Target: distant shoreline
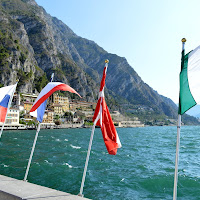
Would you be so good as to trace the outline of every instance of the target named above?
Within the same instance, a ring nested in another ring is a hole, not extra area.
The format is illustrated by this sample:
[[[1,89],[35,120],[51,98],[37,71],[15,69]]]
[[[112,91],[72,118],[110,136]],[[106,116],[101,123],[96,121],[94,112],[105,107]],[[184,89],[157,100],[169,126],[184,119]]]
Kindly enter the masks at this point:
[[[83,129],[87,128],[89,129],[93,127],[91,126],[86,125],[88,126],[86,126],[78,124],[66,124],[64,125],[55,125],[47,126],[49,125],[44,125],[42,126],[41,124],[41,129]],[[6,126],[8,127],[4,127],[5,132],[6,131],[13,130],[36,130],[37,128],[37,126],[33,127],[34,126],[30,127],[22,127],[24,128],[18,127],[12,127]],[[153,126],[145,125],[143,126],[128,126],[124,127],[126,126],[121,127],[115,126],[115,128],[135,128],[152,127],[160,127],[173,126],[177,126],[175,125],[165,125],[161,126],[155,125]],[[188,126],[186,125],[181,125],[184,126]],[[101,127],[97,127],[95,128],[99,128]]]
[[[91,126],[79,126],[75,125],[71,126],[67,125],[68,126],[64,125],[65,126],[61,125],[59,125],[57,126],[56,125],[49,127],[50,126],[45,127],[47,126],[41,126],[40,130],[41,129],[84,129],[88,128],[89,129],[93,127]],[[13,130],[21,130],[19,131],[23,130],[21,131],[26,130],[36,130],[37,128],[37,126],[33,127],[26,127],[22,128],[18,127],[4,127],[5,132],[6,131]],[[147,126],[133,126],[135,127],[131,126],[133,127],[128,126],[126,127],[120,127],[116,126],[115,128],[136,128],[149,127]],[[99,128],[101,127],[97,127],[95,128]]]

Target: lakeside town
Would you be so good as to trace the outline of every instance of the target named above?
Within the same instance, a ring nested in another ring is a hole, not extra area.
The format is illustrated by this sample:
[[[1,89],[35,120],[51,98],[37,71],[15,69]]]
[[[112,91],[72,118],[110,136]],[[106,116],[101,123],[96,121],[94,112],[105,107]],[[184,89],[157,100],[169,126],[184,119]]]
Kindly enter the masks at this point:
[[[67,97],[59,95],[58,93],[53,93],[50,97],[48,101],[43,120],[41,124],[41,128],[45,129],[64,128],[84,128],[91,127],[93,124],[92,120],[94,112],[96,107],[96,103],[83,101],[71,100]],[[22,93],[13,95],[13,100],[10,108],[7,115],[5,124],[4,129],[11,130],[36,129],[37,124],[37,120],[32,116],[29,113],[30,110],[37,97],[37,94],[27,94]],[[117,111],[111,112],[111,116],[116,127],[144,127],[144,124],[139,121],[137,117],[130,119],[125,117]],[[1,127],[3,123],[0,123]]]

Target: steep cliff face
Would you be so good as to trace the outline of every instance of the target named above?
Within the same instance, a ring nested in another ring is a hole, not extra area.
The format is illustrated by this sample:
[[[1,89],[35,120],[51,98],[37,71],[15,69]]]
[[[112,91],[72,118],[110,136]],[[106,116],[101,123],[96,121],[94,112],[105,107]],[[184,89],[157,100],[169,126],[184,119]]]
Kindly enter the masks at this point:
[[[44,74],[43,70],[39,69],[36,61],[34,57],[34,51],[29,43],[29,39],[23,24],[19,22],[6,13],[4,9],[0,6],[0,63],[0,67],[1,84],[5,85],[14,84],[18,78],[19,79],[18,90],[26,92],[32,92],[36,85],[34,80],[40,78]]]
[[[73,87],[83,96],[83,100],[94,101],[97,99],[98,91],[104,65],[104,59],[110,59],[106,82],[106,96],[108,105],[112,109],[118,109],[124,113],[131,109],[140,112],[141,108],[145,108],[149,113],[160,115],[165,115],[174,118],[177,112],[177,107],[171,100],[159,95],[159,94],[146,84],[145,84],[135,71],[128,63],[126,59],[109,53],[92,41],[79,37],[66,25],[55,17],[51,17],[42,7],[38,6],[34,0],[0,0],[0,46],[1,50],[0,57],[0,83],[7,85],[14,83],[17,78],[20,79],[18,90],[22,92],[35,92],[40,91],[42,87],[46,84],[52,72],[55,72],[55,81],[60,81],[69,84]]]
[[[20,79],[20,86],[19,90],[22,92],[33,92],[35,87],[39,91],[53,72],[55,73],[55,81],[61,81],[71,85],[73,87],[78,90],[85,100],[92,101],[97,97],[98,90],[95,81],[88,76],[73,60],[69,52],[69,44],[68,39],[63,39],[62,35],[66,34],[75,35],[67,26],[63,26],[63,23],[47,14],[44,9],[40,7],[32,0],[16,0],[12,1],[2,0],[0,3],[2,12],[1,13],[1,24],[5,31],[9,31],[14,35],[14,39],[19,45],[18,49],[13,49],[9,52],[10,58],[10,65],[7,70],[3,69],[4,73],[2,75],[2,83],[8,86],[9,82],[4,82],[4,76],[12,77],[12,80],[7,80],[14,82],[19,74],[26,76],[26,77]],[[44,83],[40,85],[35,85],[35,83]],[[55,20],[57,25],[53,24]],[[4,26],[6,22],[8,26]],[[15,69],[13,73],[11,69]]]
[[[134,107],[138,106],[139,107],[142,105],[148,108],[148,110],[152,110],[158,114],[164,114],[171,117],[176,117],[176,109],[173,109],[177,106],[170,100],[166,101],[166,99],[161,97],[159,94],[146,84],[145,84],[135,71],[128,63],[126,59],[113,54],[108,53],[96,44],[94,42],[75,36],[71,36],[68,40],[72,43],[79,55],[84,61],[93,71],[97,72],[100,76],[102,72],[102,61],[106,59],[110,59],[109,68],[107,74],[106,85],[109,90],[113,91],[116,95],[120,96],[125,100],[124,103],[127,104],[126,101],[128,101],[130,105],[128,106],[134,105]],[[94,79],[98,80],[98,76],[94,73],[90,73],[87,69],[85,69]],[[82,61],[76,58],[79,56],[74,57],[72,53],[72,58],[77,60],[75,61],[79,63]],[[122,104],[123,107],[123,101]]]

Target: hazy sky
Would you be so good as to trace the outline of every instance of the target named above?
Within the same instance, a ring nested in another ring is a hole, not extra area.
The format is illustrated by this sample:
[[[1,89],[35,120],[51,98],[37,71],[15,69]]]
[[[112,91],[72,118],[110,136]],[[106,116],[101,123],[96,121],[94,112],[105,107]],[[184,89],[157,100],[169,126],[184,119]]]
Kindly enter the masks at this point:
[[[94,41],[100,46],[110,53],[113,53],[126,58],[128,62],[146,83],[160,94],[170,98],[176,103],[178,103],[179,89],[179,78],[181,54],[182,45],[181,40],[184,36],[187,40],[185,48],[187,52],[200,45],[200,0],[194,0],[123,0],[46,0],[35,0],[39,5],[45,8],[47,12],[61,20],[71,28],[77,35]]]

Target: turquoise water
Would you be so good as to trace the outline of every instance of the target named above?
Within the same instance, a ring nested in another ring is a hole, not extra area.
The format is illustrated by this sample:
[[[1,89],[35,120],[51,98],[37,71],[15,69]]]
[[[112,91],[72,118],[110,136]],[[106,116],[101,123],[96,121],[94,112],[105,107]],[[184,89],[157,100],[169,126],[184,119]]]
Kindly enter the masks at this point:
[[[134,200],[143,199],[147,200],[158,199],[172,199],[175,159],[176,137],[177,132],[176,127],[146,127],[142,128],[125,128],[117,129],[122,145],[116,156],[108,155],[101,134],[100,129],[96,129],[88,168],[84,190],[84,196],[95,200]],[[28,181],[34,183],[74,194],[79,194],[82,175],[91,132],[91,129],[61,129],[59,130],[41,130],[38,139],[28,178]],[[200,199],[200,127],[188,127],[186,126],[181,128],[181,139],[179,165],[178,199],[185,200]],[[0,144],[0,174],[19,179],[23,179],[25,173],[26,167],[36,131],[33,130],[29,131],[4,131],[2,137]]]

